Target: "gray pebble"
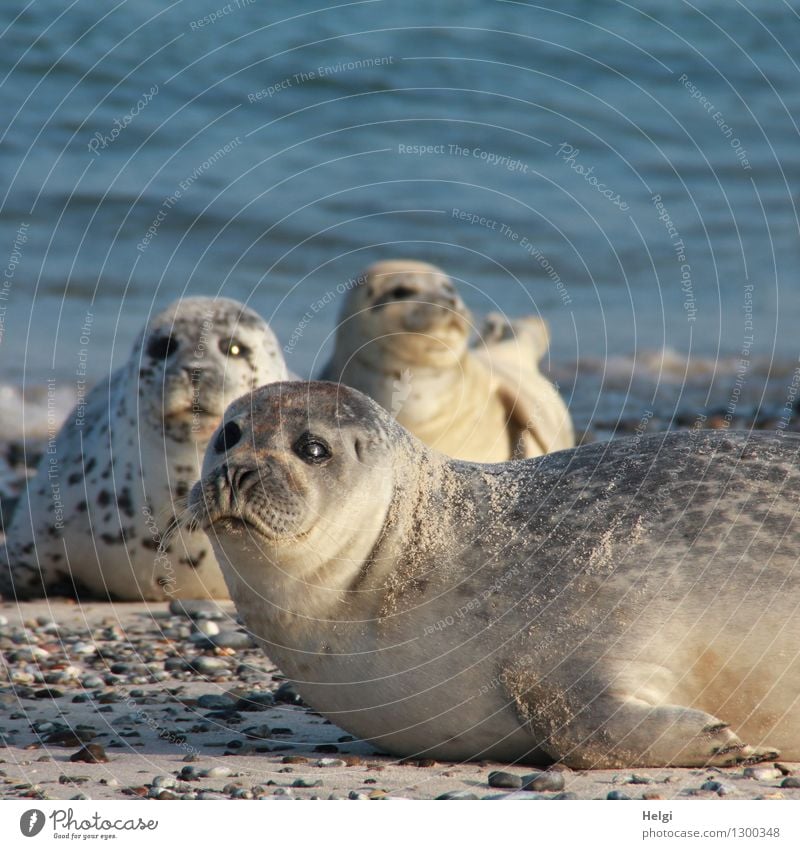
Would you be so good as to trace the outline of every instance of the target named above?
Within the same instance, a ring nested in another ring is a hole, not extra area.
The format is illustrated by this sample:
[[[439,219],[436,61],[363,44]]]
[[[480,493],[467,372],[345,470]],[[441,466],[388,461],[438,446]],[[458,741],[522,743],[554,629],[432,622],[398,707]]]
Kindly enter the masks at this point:
[[[192,667],[197,673],[205,675],[217,675],[228,670],[227,664],[221,659],[214,657],[207,657],[203,656],[195,659],[192,663]]]
[[[228,615],[216,602],[208,600],[183,600],[173,599],[169,605],[169,610],[171,614],[198,620],[200,619],[221,620],[228,618]]]
[[[246,649],[256,647],[249,634],[237,631],[222,631],[222,632],[210,638],[212,645],[219,648],[225,648],[237,650]]]
[[[301,788],[309,788],[322,787],[324,782],[320,779],[315,780],[300,778],[294,780],[291,786]]]
[[[347,765],[345,761],[340,759],[330,758],[323,758],[316,761],[316,767],[337,768],[345,768]]]
[[[468,791],[459,790],[455,791],[451,791],[440,795],[436,797],[436,800],[477,800],[478,796]]]
[[[762,781],[766,781],[778,779],[784,774],[781,771],[773,767],[765,766],[753,766],[751,767],[746,767],[743,772],[744,777]]]
[[[560,772],[546,772],[536,772],[525,776],[522,780],[522,788],[527,791],[548,792],[555,792],[562,791],[565,786],[564,774]]]
[[[178,782],[176,778],[170,775],[157,775],[152,779],[151,786],[154,788],[174,788],[177,786]]]
[[[613,790],[608,793],[606,797],[607,800],[631,800],[631,797],[627,795],[621,791],[617,790]]]
[[[501,788],[518,789],[522,787],[523,782],[521,776],[515,775],[510,773],[499,771],[495,771],[489,773],[488,780],[489,787]]]
[[[733,792],[732,788],[728,785],[716,780],[707,780],[700,787],[701,790],[714,792],[721,796],[724,795],[728,795]]]
[[[273,695],[269,692],[262,692],[256,691],[241,697],[236,704],[236,709],[240,711],[261,711],[273,706],[275,702]]]
[[[350,791],[347,798],[350,800],[369,800],[369,795],[355,791]]]
[[[198,774],[202,777],[211,778],[224,778],[232,776],[234,772],[231,768],[220,766],[215,766],[202,771]]]
[[[282,787],[278,787],[273,791],[272,796],[278,796],[293,797],[294,795],[291,788]]]
[[[238,699],[227,694],[206,694],[201,696],[196,700],[199,708],[211,710],[222,710],[234,707],[237,703]]]
[[[780,785],[781,787],[786,788],[800,788],[800,777],[796,776],[791,776],[784,778]]]

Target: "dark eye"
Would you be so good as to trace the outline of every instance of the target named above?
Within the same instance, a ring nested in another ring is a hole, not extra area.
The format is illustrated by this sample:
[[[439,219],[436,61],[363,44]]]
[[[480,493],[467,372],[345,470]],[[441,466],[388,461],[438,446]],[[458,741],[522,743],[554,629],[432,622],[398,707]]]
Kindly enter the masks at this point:
[[[332,458],[332,453],[326,441],[319,437],[306,432],[295,444],[293,449],[298,456],[305,462],[312,464],[321,464]]]
[[[229,421],[218,434],[215,441],[214,448],[217,453],[223,453],[233,447],[240,441],[242,434],[241,427],[234,421]]]
[[[392,298],[398,300],[410,298],[418,294],[412,289],[401,285],[394,288],[388,295]]]
[[[147,348],[147,352],[148,356],[154,359],[161,360],[165,359],[172,355],[178,348],[178,343],[172,336],[156,335],[150,338]]]
[[[250,353],[249,348],[234,338],[226,340],[221,340],[219,344],[220,351],[226,356],[235,357],[243,357]]]

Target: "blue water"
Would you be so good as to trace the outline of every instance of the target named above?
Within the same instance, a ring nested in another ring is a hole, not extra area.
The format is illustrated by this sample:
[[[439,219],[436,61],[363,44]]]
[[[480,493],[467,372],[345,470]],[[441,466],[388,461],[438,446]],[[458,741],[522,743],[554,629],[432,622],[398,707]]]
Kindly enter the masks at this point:
[[[375,259],[406,254],[440,264],[453,276],[475,312],[542,313],[553,327],[551,371],[583,418],[662,405],[725,404],[743,344],[750,364],[741,396],[756,406],[764,393],[779,406],[800,354],[800,246],[797,201],[800,174],[800,3],[774,0],[679,2],[592,0],[538,4],[455,0],[316,4],[235,0],[97,2],[93,0],[3,0],[1,49],[0,260],[12,277],[0,294],[2,383],[37,388],[54,376],[66,392],[74,381],[86,314],[94,316],[87,370],[95,380],[121,360],[150,311],[185,293],[221,293],[251,303],[286,341],[313,303]],[[292,369],[307,375],[324,360],[340,304],[335,298],[306,325],[300,343],[287,355]],[[664,372],[658,353],[666,349],[671,366]]]

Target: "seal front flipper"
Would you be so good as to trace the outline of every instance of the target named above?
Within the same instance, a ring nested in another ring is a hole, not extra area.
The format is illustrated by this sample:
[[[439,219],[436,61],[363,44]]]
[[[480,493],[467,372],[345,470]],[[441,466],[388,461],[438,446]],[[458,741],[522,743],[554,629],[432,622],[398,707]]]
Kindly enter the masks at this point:
[[[704,711],[672,704],[652,705],[643,700],[615,693],[598,685],[594,693],[584,682],[571,687],[555,682],[539,681],[524,694],[519,691],[520,682],[516,681],[508,690],[539,745],[552,758],[576,769],[616,768],[638,766],[704,767],[709,766],[723,767],[775,759],[779,751],[748,746],[720,720]]]

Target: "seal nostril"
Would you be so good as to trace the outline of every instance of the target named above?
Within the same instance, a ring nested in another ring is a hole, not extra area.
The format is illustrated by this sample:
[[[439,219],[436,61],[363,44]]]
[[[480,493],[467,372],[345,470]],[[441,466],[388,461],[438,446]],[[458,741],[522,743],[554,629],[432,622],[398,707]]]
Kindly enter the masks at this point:
[[[218,453],[223,453],[236,445],[242,437],[242,431],[238,424],[234,421],[228,421],[219,433],[215,441],[214,449]]]

